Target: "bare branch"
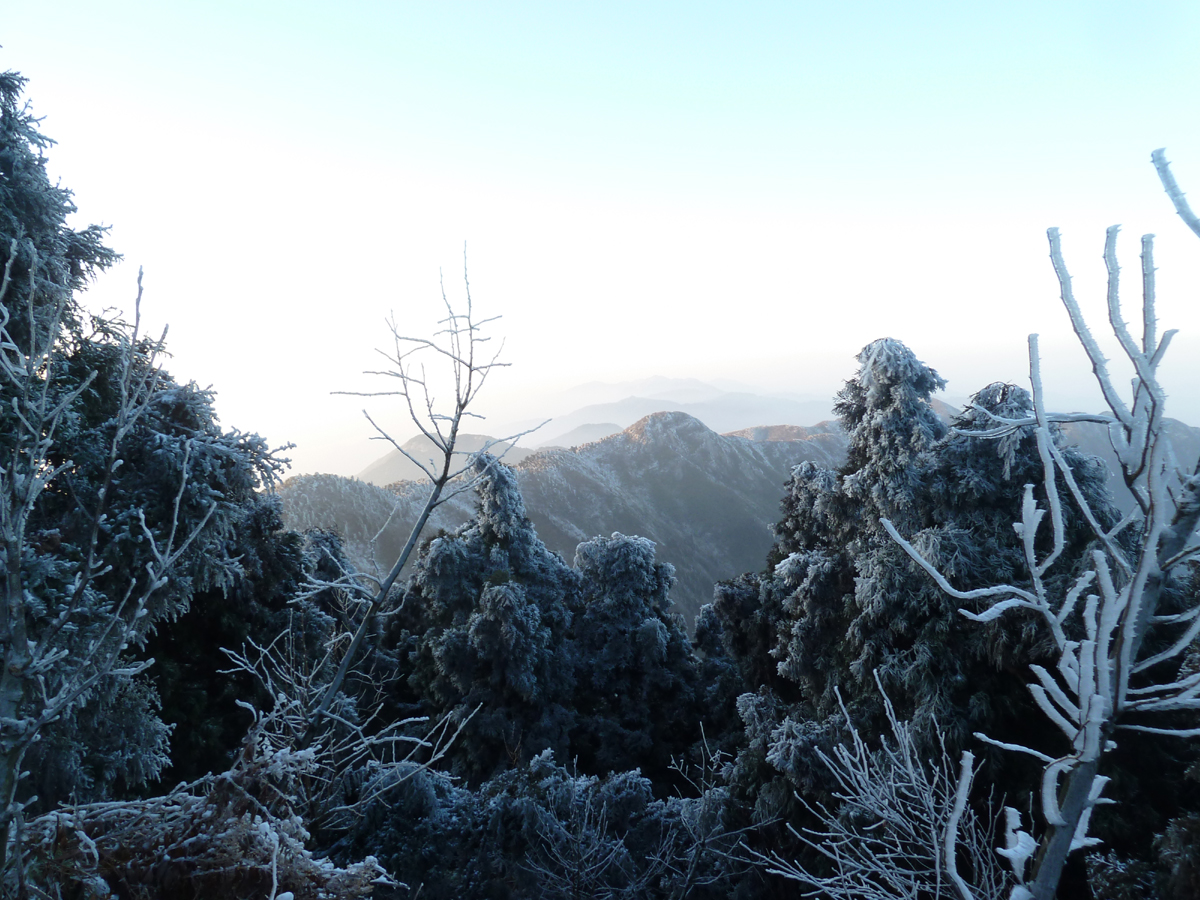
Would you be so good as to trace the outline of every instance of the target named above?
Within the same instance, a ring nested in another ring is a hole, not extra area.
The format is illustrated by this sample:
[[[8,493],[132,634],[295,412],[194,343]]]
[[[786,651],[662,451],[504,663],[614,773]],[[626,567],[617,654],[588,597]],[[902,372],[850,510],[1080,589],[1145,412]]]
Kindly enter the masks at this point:
[[[1165,148],[1160,148],[1152,152],[1152,161],[1164,188],[1175,208],[1178,215],[1193,232],[1200,236],[1200,219],[1193,212],[1170,170],[1169,163],[1165,157]]]
[[[1107,361],[1091,333],[1074,297],[1070,276],[1062,257],[1060,237],[1057,228],[1049,228],[1047,234],[1050,244],[1052,262],[1060,284],[1062,301],[1067,310],[1073,328],[1092,364],[1094,374],[1108,404],[1118,421],[1127,426],[1132,424],[1131,414],[1119,396],[1107,371]]]
[[[884,528],[948,595],[961,599],[1004,597],[981,614],[963,612],[976,621],[989,621],[1018,606],[1037,609],[1047,623],[1060,653],[1056,673],[1035,665],[1029,690],[1042,713],[1065,737],[1070,749],[1057,759],[1030,748],[975,736],[1003,749],[1032,755],[1046,764],[1042,779],[1041,813],[1046,826],[1032,883],[1014,888],[1014,897],[1052,900],[1068,853],[1096,842],[1086,834],[1092,808],[1099,803],[1107,779],[1099,775],[1100,759],[1113,745],[1109,736],[1118,728],[1179,737],[1200,736],[1200,728],[1167,728],[1123,722],[1128,713],[1200,709],[1200,675],[1170,676],[1166,682],[1131,687],[1130,678],[1177,659],[1200,639],[1200,605],[1172,615],[1159,615],[1158,604],[1173,567],[1195,557],[1200,548],[1194,537],[1200,521],[1200,477],[1180,473],[1164,425],[1165,395],[1156,370],[1174,331],[1157,336],[1153,235],[1142,237],[1142,336],[1139,344],[1129,331],[1122,314],[1116,245],[1119,228],[1113,225],[1106,233],[1104,256],[1108,277],[1106,302],[1110,327],[1135,373],[1130,405],[1121,400],[1108,372],[1106,361],[1075,300],[1056,228],[1048,231],[1052,262],[1060,284],[1062,300],[1079,341],[1087,353],[1112,416],[1051,416],[1045,412],[1036,336],[1030,336],[1030,366],[1035,412],[1032,419],[989,418],[996,426],[983,431],[959,430],[974,437],[995,438],[1032,426],[1043,465],[1047,509],[1039,509],[1027,484],[1020,522],[1013,523],[1023,543],[1032,590],[1006,585],[963,592],[956,589],[884,520]],[[1050,430],[1055,421],[1096,421],[1110,424],[1109,434],[1125,479],[1141,510],[1105,529],[1088,504]],[[1084,572],[1061,597],[1052,598],[1043,577],[1064,551],[1062,502],[1055,485],[1062,477],[1082,517],[1097,541]],[[1158,174],[1179,215],[1199,237],[1200,223],[1185,201],[1160,150],[1152,155]],[[1051,550],[1039,554],[1034,536],[1047,510],[1054,530]],[[1010,846],[1000,852],[1029,859],[1031,837],[1014,832],[1010,821]],[[1150,629],[1165,629],[1161,650],[1143,658],[1140,651]],[[1137,545],[1130,549],[1117,543],[1117,534],[1140,521]],[[1087,635],[1081,640],[1067,638],[1070,622],[1074,633]]]

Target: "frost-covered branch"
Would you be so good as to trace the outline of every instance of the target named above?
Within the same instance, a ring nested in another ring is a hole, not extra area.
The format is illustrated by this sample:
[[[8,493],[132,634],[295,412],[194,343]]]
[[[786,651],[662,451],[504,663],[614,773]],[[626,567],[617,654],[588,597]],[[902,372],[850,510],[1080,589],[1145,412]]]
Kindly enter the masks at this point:
[[[98,461],[99,487],[89,509],[69,485],[77,461],[63,458],[59,434],[98,379],[96,370],[80,378],[71,372],[69,340],[64,331],[71,295],[40,277],[36,251],[13,240],[0,283],[0,389],[8,425],[0,461],[0,542],[3,546],[0,606],[0,815],[0,871],[4,871],[24,810],[32,800],[17,801],[24,758],[49,724],[72,712],[103,680],[133,677],[153,661],[131,662],[125,651],[144,634],[147,617],[183,556],[207,526],[216,504],[211,502],[199,521],[183,519],[180,506],[191,479],[189,441],[178,464],[178,491],[164,521],[149,525],[143,508],[124,510],[128,527],[136,529],[150,554],[142,571],[132,570],[122,585],[99,587],[98,580],[112,572],[113,562],[101,562],[102,543],[113,529],[110,496],[132,434],[145,420],[161,379],[157,361],[163,340],[147,340],[140,335],[141,274],[132,328],[112,325],[114,407],[107,428],[106,454]],[[71,495],[86,526],[72,556],[37,549],[46,541],[61,542],[60,532],[35,531],[45,520],[43,505],[55,494]],[[21,249],[31,261],[24,302],[13,303],[13,263]]]
[[[329,897],[354,898],[370,896],[378,885],[396,885],[372,856],[348,865],[339,865],[310,851],[311,836],[294,791],[319,775],[320,755],[279,749],[267,735],[272,726],[269,714],[253,725],[241,753],[230,770],[179,786],[164,795],[142,800],[105,802],[67,806],[31,820],[23,829],[29,861],[38,874],[38,885],[27,885],[29,896],[62,899],[62,885],[94,896],[109,896],[114,885],[131,896],[150,896],[156,887],[183,884],[205,896]]]
[[[841,900],[885,900],[922,897],[941,900],[993,900],[1012,883],[992,851],[992,835],[967,803],[975,773],[973,754],[965,751],[956,769],[945,757],[932,765],[924,759],[908,724],[900,721],[885,693],[883,699],[891,736],[883,738],[878,749],[869,749],[843,705],[852,740],[835,748],[832,755],[819,754],[836,782],[836,807],[805,804],[821,824],[815,828],[789,828],[799,840],[826,860],[833,874],[822,875],[777,854],[757,856],[769,872],[794,880],[810,889],[805,895]]]
[[[974,621],[990,621],[1019,606],[1037,611],[1046,624],[1059,654],[1054,670],[1035,665],[1029,689],[1038,708],[1063,736],[1067,748],[1056,759],[1032,748],[979,738],[1006,749],[1033,755],[1045,762],[1040,795],[1044,829],[1032,878],[1013,889],[1013,900],[1052,900],[1069,852],[1096,843],[1087,833],[1093,807],[1109,801],[1101,797],[1106,780],[1098,769],[1118,727],[1181,738],[1200,735],[1200,728],[1159,726],[1127,721],[1131,715],[1200,709],[1200,678],[1176,674],[1183,656],[1200,636],[1200,599],[1192,598],[1184,611],[1159,614],[1160,602],[1175,569],[1197,553],[1195,534],[1200,517],[1200,475],[1179,472],[1164,424],[1165,393],[1156,373],[1174,332],[1157,332],[1152,234],[1142,237],[1142,335],[1137,341],[1122,317],[1117,249],[1118,226],[1106,233],[1104,256],[1108,276],[1106,304],[1110,328],[1134,372],[1131,400],[1123,400],[1073,292],[1057,229],[1049,229],[1050,255],[1071,324],[1090,361],[1110,413],[1102,416],[1054,416],[1045,414],[1036,335],[1029,337],[1035,415],[1031,419],[1005,420],[993,416],[994,428],[968,434],[981,439],[1004,437],[1019,428],[1033,427],[1043,465],[1043,498],[1039,501],[1032,485],[1026,486],[1021,520],[1013,525],[1022,541],[1030,585],[1005,585],[966,592],[957,591],[888,521],[883,524],[894,539],[948,594],[962,600],[997,600],[981,612],[960,610]],[[1138,503],[1134,514],[1107,528],[1088,504],[1053,437],[1053,424],[1065,421],[1106,422],[1125,482]],[[1063,552],[1064,499],[1056,486],[1064,482],[1078,514],[1092,532],[1094,544],[1072,584],[1061,595],[1050,591],[1044,577]],[[1152,154],[1155,167],[1181,218],[1200,236],[1200,222],[1188,207],[1160,150]],[[1029,859],[1032,838],[1019,830],[1017,813],[1009,811],[1007,858]],[[1148,685],[1145,679],[1173,663],[1176,672]],[[1146,655],[1141,649],[1152,633],[1156,651]],[[1048,543],[1042,528],[1048,513],[1051,527]],[[1013,867],[1020,880],[1024,867]]]

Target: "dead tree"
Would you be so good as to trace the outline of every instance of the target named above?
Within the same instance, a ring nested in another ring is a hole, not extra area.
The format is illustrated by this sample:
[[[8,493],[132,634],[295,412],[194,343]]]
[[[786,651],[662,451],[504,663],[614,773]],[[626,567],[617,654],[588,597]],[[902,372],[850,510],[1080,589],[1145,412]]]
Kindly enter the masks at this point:
[[[386,610],[393,587],[407,563],[433,511],[445,501],[473,488],[486,473],[492,448],[502,447],[497,459],[527,431],[486,442],[479,450],[465,455],[455,447],[466,420],[482,417],[471,409],[492,370],[509,365],[499,361],[501,346],[489,354],[484,329],[500,317],[475,319],[464,254],[465,311],[456,311],[442,288],[442,299],[446,313],[432,339],[402,335],[394,317],[387,322],[392,338],[391,351],[378,351],[390,364],[387,369],[367,371],[392,383],[390,389],[366,392],[337,392],[356,396],[399,397],[410,420],[435,449],[436,457],[423,459],[412,454],[365,410],[364,415],[377,432],[376,439],[383,440],[420,469],[429,481],[429,493],[401,551],[385,575],[349,571],[335,581],[314,582],[310,587],[315,592],[333,587],[346,592],[352,600],[364,604],[361,619],[333,677],[312,714],[308,740],[326,717],[379,613]],[[423,364],[427,358],[448,373],[454,397],[443,406]]]

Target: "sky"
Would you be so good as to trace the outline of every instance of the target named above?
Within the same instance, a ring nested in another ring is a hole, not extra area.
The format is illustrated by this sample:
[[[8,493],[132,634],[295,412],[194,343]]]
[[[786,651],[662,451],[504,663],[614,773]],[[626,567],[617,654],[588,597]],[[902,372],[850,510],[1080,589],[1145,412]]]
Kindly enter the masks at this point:
[[[664,376],[732,380],[758,390],[827,398],[855,371],[854,354],[875,337],[899,337],[947,379],[952,402],[998,379],[1028,383],[1027,334],[1040,332],[1048,404],[1061,409],[1099,409],[1088,362],[1073,340],[1048,258],[1045,228],[1059,226],[1078,295],[1098,334],[1104,332],[1103,229],[1120,222],[1128,318],[1139,320],[1138,236],[1156,232],[1160,323],[1181,331],[1162,369],[1172,415],[1200,425],[1200,243],[1174,215],[1149,162],[1150,151],[1165,146],[1181,185],[1200,196],[1200,4],[1140,2],[557,3],[41,2],[7,8],[0,23],[0,66],[28,76],[27,95],[51,138],[50,171],[76,194],[76,224],[105,223],[123,262],[88,291],[92,308],[130,308],[139,266],[144,268],[143,316],[154,329],[168,324],[171,374],[215,389],[223,424],[290,444],[294,472],[356,473],[384,452],[361,413],[365,401],[331,392],[373,390],[391,316],[405,334],[430,335],[441,312],[440,278],[451,301],[462,303],[464,247],[476,312],[490,317],[506,363],[480,395],[478,431],[553,412],[553,392],[582,383]],[[371,413],[401,440],[414,432],[396,405],[373,399]]]

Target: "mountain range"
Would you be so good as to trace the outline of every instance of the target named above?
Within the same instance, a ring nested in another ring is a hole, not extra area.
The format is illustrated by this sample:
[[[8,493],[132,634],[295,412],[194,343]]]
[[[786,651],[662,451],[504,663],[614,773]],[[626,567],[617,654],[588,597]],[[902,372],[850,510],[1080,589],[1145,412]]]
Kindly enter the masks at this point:
[[[761,567],[772,542],[771,525],[777,520],[785,483],[793,467],[806,460],[836,469],[845,458],[846,436],[837,422],[825,421],[813,426],[749,426],[719,434],[697,417],[681,410],[655,410],[622,430],[603,412],[634,409],[650,398],[632,398],[583,408],[575,418],[596,418],[560,436],[570,446],[536,450],[512,446],[503,460],[516,470],[529,515],[546,545],[570,562],[579,541],[616,532],[641,535],[656,542],[660,559],[675,565],[678,583],[672,593],[678,611],[690,620],[711,597],[714,583]],[[357,566],[386,569],[403,545],[427,494],[427,485],[415,480],[420,470],[395,450],[352,479],[329,474],[291,477],[280,488],[286,525],[293,529],[330,528],[338,531]],[[1067,441],[1100,458],[1115,472],[1116,458],[1103,425],[1075,423],[1061,426]],[[456,527],[474,514],[475,495],[467,490],[452,497],[433,514],[428,533]],[[1180,462],[1190,470],[1200,455],[1200,430],[1170,419],[1168,425]],[[1122,511],[1132,508],[1133,498],[1115,475],[1109,484]],[[431,456],[432,445],[422,437],[402,446],[419,459]],[[483,435],[462,435],[460,446],[467,455],[492,440]],[[689,406],[723,402],[736,394],[707,387],[712,397]],[[958,410],[935,399],[936,411],[947,421]],[[686,385],[697,394],[706,386]]]
[[[760,425],[765,422],[807,423],[828,420],[832,415],[832,404],[828,401],[809,400],[805,401],[743,392],[717,392],[701,399],[681,400],[651,396],[629,396],[617,401],[588,405],[553,419],[541,430],[548,436],[537,441],[542,445],[566,445],[565,436],[577,429],[597,423],[613,423],[624,428],[654,412],[682,412],[698,420],[715,432],[724,433]]]
[[[538,406],[549,414],[559,410],[568,410],[548,417],[495,426],[499,434],[519,434],[536,425],[546,423],[521,439],[526,446],[497,445],[507,449],[503,458],[510,464],[517,463],[533,452],[529,447],[544,449],[575,447],[614,435],[651,413],[666,411],[685,412],[719,433],[759,426],[764,422],[817,422],[832,418],[832,402],[791,394],[764,394],[734,382],[721,382],[721,386],[697,380],[657,377],[617,383],[595,382],[576,386],[541,401]],[[379,485],[424,477],[418,467],[395,448],[357,474],[357,479]],[[404,451],[422,461],[434,455],[432,442],[420,435],[401,445]],[[490,438],[480,435],[461,435],[458,444],[467,454],[479,450]]]
[[[659,559],[675,565],[678,583],[672,594],[678,611],[690,621],[711,596],[713,583],[761,567],[772,542],[771,525],[778,519],[780,499],[792,468],[804,460],[835,468],[844,458],[846,439],[838,424],[829,422],[799,430],[765,429],[765,439],[715,432],[693,416],[676,410],[650,414],[617,434],[573,448],[537,451],[514,464],[530,518],[548,547],[570,561],[580,541],[615,532],[640,535],[656,542]],[[279,488],[287,527],[299,530],[312,527],[336,528],[359,566],[384,568],[402,546],[426,496],[427,485],[408,480],[385,487],[332,475],[306,475],[290,478]],[[428,532],[455,527],[474,513],[474,495],[460,492],[436,511]]]

